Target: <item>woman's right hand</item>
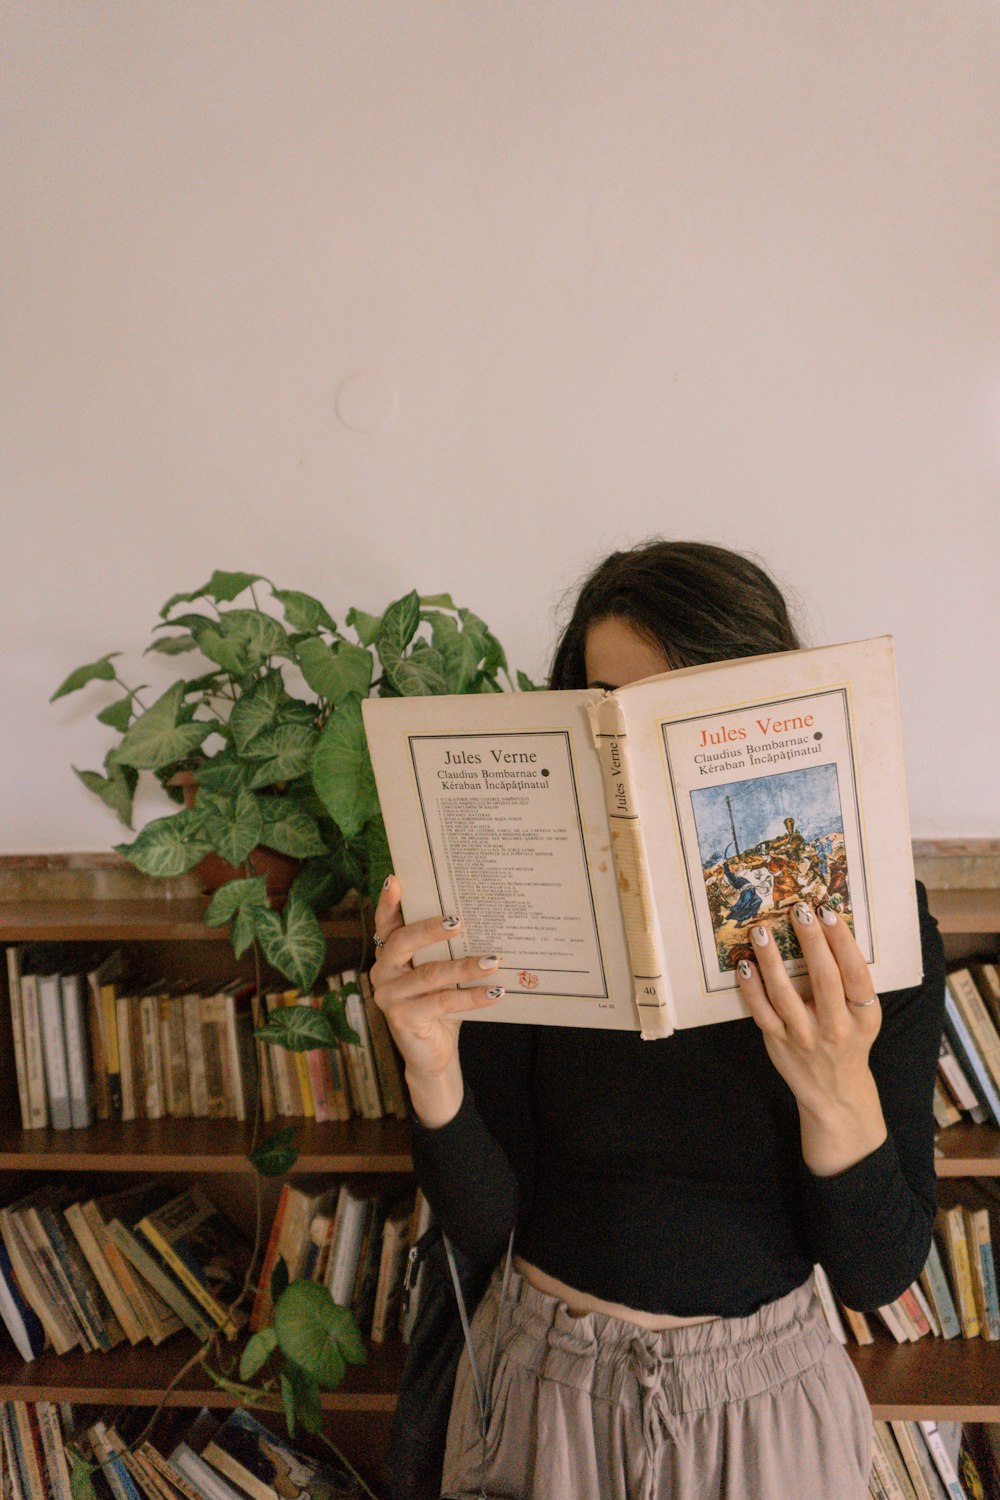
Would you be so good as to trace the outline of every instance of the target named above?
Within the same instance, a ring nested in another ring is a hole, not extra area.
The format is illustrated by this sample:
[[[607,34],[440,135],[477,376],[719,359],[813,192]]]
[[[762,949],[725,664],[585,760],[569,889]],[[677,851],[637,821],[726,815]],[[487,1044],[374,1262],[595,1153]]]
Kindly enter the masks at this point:
[[[490,984],[488,976],[500,966],[497,954],[413,965],[414,954],[461,931],[460,918],[433,918],[407,925],[402,922],[400,883],[391,875],[385,883],[375,913],[375,933],[383,942],[370,975],[375,1001],[383,1012],[395,1042],[403,1058],[413,1109],[425,1125],[439,1126],[451,1119],[461,1105],[463,1088],[458,1056],[459,1013],[494,1005],[506,993],[502,987]],[[481,984],[464,990],[456,986],[479,980]]]

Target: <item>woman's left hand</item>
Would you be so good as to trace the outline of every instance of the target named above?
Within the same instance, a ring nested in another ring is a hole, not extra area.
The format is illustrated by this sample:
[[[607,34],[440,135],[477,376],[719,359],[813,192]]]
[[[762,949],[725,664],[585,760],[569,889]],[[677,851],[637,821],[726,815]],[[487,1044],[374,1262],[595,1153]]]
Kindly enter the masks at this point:
[[[821,908],[822,915],[802,901],[792,910],[792,922],[808,970],[810,994],[800,995],[786,972],[784,961],[766,924],[755,925],[750,931],[757,965],[744,961],[737,968],[739,989],[763,1036],[769,1056],[795,1096],[799,1108],[804,1160],[816,1175],[830,1175],[842,1171],[882,1144],[887,1134],[877,1090],[867,1059],[881,1024],[881,1002],[864,1005],[875,993],[868,966],[848,925],[829,907]]]

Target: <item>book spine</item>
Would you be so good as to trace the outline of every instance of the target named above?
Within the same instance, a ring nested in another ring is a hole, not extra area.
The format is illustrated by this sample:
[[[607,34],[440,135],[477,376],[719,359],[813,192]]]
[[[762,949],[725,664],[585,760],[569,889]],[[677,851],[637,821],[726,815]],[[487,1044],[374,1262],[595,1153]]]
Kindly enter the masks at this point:
[[[326,1047],[318,1049],[322,1082],[322,1091],[327,1104],[330,1119],[340,1121],[349,1117],[341,1084],[339,1051],[334,1047]],[[311,1002],[317,1010],[322,1008],[322,996],[311,996]]]
[[[31,1362],[44,1349],[46,1340],[44,1329],[38,1316],[22,1291],[12,1265],[6,1245],[0,1236],[0,1314],[24,1362]]]
[[[122,1099],[122,1121],[127,1122],[136,1118],[136,1111],[131,1039],[130,1014],[130,998],[124,995],[115,995],[116,1019],[116,1031],[118,1042]]]
[[[82,1203],[67,1205],[65,1212],[66,1220],[98,1283],[130,1342],[134,1345],[141,1341],[145,1335],[143,1328],[122,1288],[119,1284],[84,1212]]]
[[[191,1115],[196,1118],[208,1118],[208,1100],[202,1039],[201,1012],[201,997],[196,993],[190,993],[183,996],[184,1039],[191,1104]]]
[[[174,1309],[160,1297],[152,1283],[145,1279],[122,1252],[121,1247],[113,1240],[95,1205],[91,1222],[108,1262],[141,1321],[146,1333],[154,1347],[185,1326],[184,1322]],[[91,1208],[89,1204],[84,1206],[85,1212]]]
[[[817,1263],[814,1267],[814,1283],[830,1332],[842,1345],[848,1343],[847,1332],[842,1319],[827,1275],[821,1264]]]
[[[156,1472],[178,1494],[170,1500],[203,1500],[174,1466],[166,1459],[148,1441],[143,1443],[139,1450],[152,1470]]]
[[[255,1332],[269,1323],[272,1307],[270,1292],[270,1281],[276,1262],[281,1226],[291,1189],[287,1181],[282,1187],[261,1266],[249,1323],[250,1332]]]
[[[20,1115],[23,1129],[31,1128],[31,1120],[28,1085],[27,1061],[25,1048],[20,979],[20,949],[12,945],[7,948],[6,956],[13,1042]]]
[[[158,1119],[164,1116],[164,1085],[160,1035],[160,996],[148,995],[140,999],[140,1023],[143,1059],[145,1118]]]
[[[361,989],[375,1060],[380,1091],[387,1113],[400,1120],[407,1119],[407,1108],[401,1075],[391,1035],[384,1015],[374,999],[369,977],[366,973],[359,973],[358,982]]]
[[[24,1227],[15,1213],[9,1209],[0,1210],[0,1232],[21,1292],[39,1320],[50,1343],[58,1356],[64,1354],[81,1342],[79,1336],[66,1314],[55,1290],[49,1283],[48,1275],[38,1263]]]
[[[83,1128],[92,1124],[93,1114],[91,1104],[91,1071],[88,1050],[81,975],[67,974],[61,977],[60,986],[67,1060],[69,1102],[72,1128]]]
[[[928,1420],[920,1420],[918,1424],[936,1469],[945,1487],[949,1500],[967,1500],[964,1490],[959,1481],[958,1476],[944,1443],[936,1422]]]
[[[49,1118],[42,1043],[42,1030],[37,975],[23,974],[21,981],[21,993],[29,1102],[30,1128],[46,1128],[49,1122]]]
[[[942,1337],[946,1339],[958,1336],[961,1331],[955,1305],[936,1242],[932,1239],[929,1255],[921,1276],[923,1287],[933,1306],[941,1326]]]
[[[231,1338],[236,1335],[236,1326],[225,1310],[211,1294],[182,1257],[178,1255],[170,1241],[163,1235],[151,1218],[147,1217],[136,1226],[137,1232],[143,1236],[151,1248],[160,1258],[169,1270],[223,1331]]]
[[[82,1325],[95,1348],[107,1352],[112,1346],[112,1341],[106,1328],[92,1288],[88,1285],[74,1254],[74,1247],[70,1246],[59,1222],[59,1217],[54,1209],[42,1207],[38,1212],[42,1227],[57,1259],[63,1281],[67,1289],[75,1315]]]
[[[384,1112],[379,1092],[373,1049],[363,1001],[359,993],[348,993],[346,1000],[346,1013],[348,1021],[360,1038],[360,1043],[352,1048],[355,1055],[365,1118],[378,1119],[383,1117]]]
[[[944,1026],[945,1032],[962,1068],[966,1071],[979,1097],[986,1105],[996,1125],[1000,1127],[1000,1096],[984,1060],[980,1055],[963,1017],[950,990],[946,989]]]
[[[972,1280],[969,1249],[960,1207],[939,1212],[938,1219],[951,1275],[951,1282],[957,1308],[962,1333],[965,1338],[975,1338],[980,1331]]]
[[[889,1426],[897,1442],[916,1495],[917,1500],[940,1500],[942,1493],[941,1486],[925,1445],[911,1421],[890,1419]]]
[[[989,1212],[985,1207],[972,1210],[963,1209],[963,1217],[969,1249],[973,1286],[982,1336],[985,1340],[993,1342],[1000,1340],[1000,1308],[998,1304],[996,1275],[991,1241]]]
[[[215,1332],[215,1328],[167,1273],[137,1236],[118,1220],[113,1220],[107,1225],[108,1233],[140,1274],[153,1288],[166,1304],[196,1336],[204,1342],[208,1341]]]
[[[667,1037],[675,1030],[662,956],[663,948],[651,893],[647,861],[629,761],[624,715],[620,702],[613,694],[604,694],[600,700],[587,706],[600,763],[611,835],[611,851],[618,877],[619,898],[632,971],[639,1029],[644,1040]]]
[[[31,1500],[25,1495],[18,1460],[17,1447],[13,1431],[12,1403],[0,1401],[0,1466],[9,1478],[10,1484],[11,1500]]]
[[[960,968],[950,972],[946,977],[946,984],[965,1020],[972,1037],[983,1059],[995,1085],[1000,1089],[1000,1037],[968,968]]]
[[[30,1418],[28,1403],[22,1400],[15,1400],[9,1403],[11,1422],[23,1486],[26,1493],[34,1500],[36,1496],[41,1500],[47,1496],[48,1491],[43,1475],[44,1460],[40,1450],[40,1437],[37,1445]]]
[[[301,1113],[308,1118],[315,1118],[315,1110],[308,1068],[304,1054],[300,1052],[289,1053],[297,1080],[298,1091],[301,1102]],[[284,1006],[294,1006],[300,1003],[298,990],[292,989],[285,992],[282,998]]]
[[[906,1289],[900,1296],[898,1300],[902,1305],[913,1327],[918,1338],[930,1334],[931,1327],[910,1287]]]
[[[35,1406],[51,1489],[56,1500],[74,1500],[58,1414],[54,1405],[48,1401],[38,1401]]]
[[[330,1106],[326,1092],[326,1082],[322,1059],[322,1049],[316,1048],[304,1053],[309,1076],[310,1088],[313,1099],[315,1118],[318,1123],[328,1122],[332,1117]],[[305,1002],[314,1008],[312,997]]]
[[[230,1103],[226,1094],[226,1068],[225,1064],[226,1042],[225,1034],[224,997],[214,995],[201,997],[201,1054],[203,1061],[208,1118],[226,1118],[230,1113]]]
[[[232,1094],[233,1112],[237,1121],[245,1121],[247,1117],[247,1100],[244,1088],[243,1072],[240,1061],[235,994],[227,993],[224,998],[225,1002],[224,1022],[226,1047],[229,1066],[229,1074],[232,1081]]]
[[[118,1038],[116,986],[112,983],[107,983],[100,986],[102,1026],[107,1068],[110,1115],[111,1119],[123,1119],[123,1111],[121,1068]]]
[[[46,1082],[51,1123],[54,1130],[70,1129],[72,1125],[69,1096],[69,1087],[59,978],[58,974],[39,975],[38,983]]]
[[[107,1057],[104,1035],[103,1018],[99,984],[95,975],[87,976],[86,999],[87,1025],[90,1047],[92,1103],[95,1117],[101,1121],[111,1118],[110,1094]]]

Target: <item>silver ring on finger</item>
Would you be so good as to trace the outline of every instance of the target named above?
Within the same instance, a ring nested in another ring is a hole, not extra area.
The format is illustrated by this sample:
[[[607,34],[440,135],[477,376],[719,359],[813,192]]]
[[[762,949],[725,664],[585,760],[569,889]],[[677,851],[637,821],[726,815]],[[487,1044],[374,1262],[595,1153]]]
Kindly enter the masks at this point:
[[[385,946],[384,940],[376,934],[373,937],[373,942],[376,949],[381,951]]]
[[[866,1008],[874,1003],[878,998],[877,993],[868,999],[860,1002],[847,999],[847,1004],[857,1008]]]

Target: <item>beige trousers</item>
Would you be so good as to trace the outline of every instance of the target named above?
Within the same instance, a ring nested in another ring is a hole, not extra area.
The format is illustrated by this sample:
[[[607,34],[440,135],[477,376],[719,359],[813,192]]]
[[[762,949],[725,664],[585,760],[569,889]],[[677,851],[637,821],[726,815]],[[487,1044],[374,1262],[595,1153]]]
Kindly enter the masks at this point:
[[[463,1352],[456,1380],[443,1473],[444,1497],[531,1500],[867,1500],[872,1438],[871,1411],[860,1379],[841,1345],[832,1338],[810,1280],[746,1318],[720,1319],[686,1327],[651,1331],[601,1313],[572,1316],[563,1301],[541,1292],[512,1269],[502,1316],[491,1413],[484,1444],[468,1353]],[[473,1340],[483,1377],[489,1366],[502,1278],[498,1269],[472,1321]]]

